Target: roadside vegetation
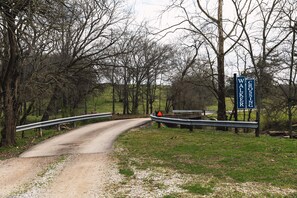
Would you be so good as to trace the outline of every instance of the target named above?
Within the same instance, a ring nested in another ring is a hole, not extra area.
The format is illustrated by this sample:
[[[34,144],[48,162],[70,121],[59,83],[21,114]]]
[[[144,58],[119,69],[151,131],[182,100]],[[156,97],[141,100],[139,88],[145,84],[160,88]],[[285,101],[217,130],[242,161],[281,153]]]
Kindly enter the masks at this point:
[[[274,138],[264,135],[259,138],[255,138],[252,134],[241,133],[237,135],[230,132],[217,132],[210,129],[196,129],[193,133],[189,133],[187,129],[165,128],[157,129],[155,125],[121,135],[117,142],[115,155],[119,160],[119,167],[125,167],[126,170],[131,170],[122,173],[128,177],[128,181],[138,178],[138,172],[156,170],[160,169],[169,170],[185,175],[188,179],[179,187],[186,190],[187,193],[202,195],[219,195],[219,197],[229,196],[242,197],[250,196],[257,197],[297,197],[297,159],[296,148],[297,144],[296,140],[288,139]],[[164,197],[182,197],[180,193],[173,193]]]
[[[58,135],[63,133],[66,131],[58,131],[55,129],[50,129],[46,130],[43,130],[43,134],[41,137],[38,131],[34,130],[29,130],[25,132],[25,136],[23,138],[22,136],[22,132],[20,132],[16,133],[17,137],[16,138],[16,146],[4,147],[0,147],[0,160],[2,160],[10,158],[19,156],[21,153],[38,143],[56,135]]]

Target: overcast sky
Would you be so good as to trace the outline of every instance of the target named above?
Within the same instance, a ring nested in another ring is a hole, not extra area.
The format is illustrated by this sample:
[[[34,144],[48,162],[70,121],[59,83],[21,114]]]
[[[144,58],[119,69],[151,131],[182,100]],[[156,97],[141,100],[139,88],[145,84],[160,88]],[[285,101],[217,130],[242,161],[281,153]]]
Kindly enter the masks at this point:
[[[138,22],[146,21],[150,22],[151,25],[157,27],[164,27],[169,24],[172,24],[172,22],[177,21],[179,21],[175,18],[179,15],[175,12],[167,13],[162,15],[162,20],[160,20],[160,17],[161,13],[166,7],[167,6],[171,4],[172,0],[128,0],[129,3],[133,8],[135,15],[136,18]],[[232,6],[233,8],[231,1],[226,0],[228,1],[224,1],[224,16],[225,18],[232,17]],[[185,1],[185,6],[189,9],[195,10],[196,9],[196,5],[195,0],[187,0],[189,1]],[[206,3],[204,2],[209,2],[208,7],[209,8],[213,7],[214,9],[216,6],[217,0],[211,0],[209,1],[202,1],[202,6],[203,4],[205,8],[206,7]]]
[[[156,18],[156,17],[162,9],[162,7],[164,7],[169,4],[170,0],[161,0],[163,1],[157,0],[129,0],[131,5],[134,6],[135,10],[134,10],[136,15],[138,19],[139,20],[151,18]]]
[[[169,27],[170,25],[178,23],[182,19],[178,18],[178,14],[179,15],[178,11],[171,12],[169,13],[167,12],[161,16],[162,11],[173,1],[171,0],[128,0],[129,4],[133,9],[137,23],[140,23],[147,20],[149,26],[159,29],[163,29]],[[234,11],[232,10],[233,6],[230,0],[225,0],[224,3],[223,12],[224,18],[229,18],[229,19],[233,18]],[[213,14],[215,18],[216,16],[217,0],[213,0],[205,1],[201,1],[202,5],[210,11],[213,9]],[[196,5],[196,0],[185,0],[185,5],[188,10],[195,12],[197,8]],[[176,37],[178,33],[173,33],[175,34],[170,34],[166,36],[166,38],[162,40],[166,42],[176,41]],[[233,74],[234,68],[232,67],[230,68],[225,68],[228,70],[225,72]],[[229,62],[227,56],[226,58],[226,62]],[[206,2],[210,2],[207,5]]]

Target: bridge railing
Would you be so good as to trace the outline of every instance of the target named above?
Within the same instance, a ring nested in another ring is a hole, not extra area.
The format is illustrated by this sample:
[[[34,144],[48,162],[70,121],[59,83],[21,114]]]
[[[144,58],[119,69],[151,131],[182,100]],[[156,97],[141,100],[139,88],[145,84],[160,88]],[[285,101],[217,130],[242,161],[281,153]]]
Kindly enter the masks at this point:
[[[41,129],[45,127],[51,126],[58,125],[65,123],[75,122],[78,121],[94,119],[99,118],[111,118],[113,114],[109,113],[99,113],[97,114],[89,114],[85,115],[77,116],[62,118],[51,120],[39,122],[23,125],[17,126],[16,129],[17,132],[23,131],[31,129],[35,129],[37,128]]]
[[[186,119],[174,118],[162,117],[158,117],[154,115],[150,115],[150,116],[152,120],[157,122],[158,123],[164,123],[181,125],[190,126],[190,128],[191,130],[193,126],[203,126],[218,127],[237,128],[244,128],[257,129],[259,126],[258,122],[237,121],[231,121],[211,120],[202,120]]]

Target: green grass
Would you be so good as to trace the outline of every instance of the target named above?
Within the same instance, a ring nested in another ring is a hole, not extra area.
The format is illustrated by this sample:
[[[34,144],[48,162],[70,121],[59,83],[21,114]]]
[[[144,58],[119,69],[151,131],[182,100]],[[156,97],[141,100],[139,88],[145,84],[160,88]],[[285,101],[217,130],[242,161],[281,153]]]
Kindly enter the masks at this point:
[[[66,131],[58,131],[54,129],[51,129],[47,130],[43,130],[42,133],[44,134],[40,138],[36,130],[31,130],[25,131],[25,136],[23,139],[21,136],[21,132],[17,132],[16,135],[16,139],[17,143],[16,146],[6,147],[0,147],[0,160],[2,160],[7,159],[12,157],[16,157],[29,148],[34,145],[38,143],[54,136],[57,135],[64,133]]]
[[[189,191],[190,193],[202,195],[207,195],[213,192],[213,189],[210,187],[205,187],[200,184],[192,184],[188,185],[185,185],[183,188]]]
[[[233,98],[226,97],[228,98],[225,99],[226,105],[226,109],[227,111],[231,111],[232,110],[234,105],[232,101],[233,101]],[[207,106],[206,110],[215,111],[217,111],[217,103],[214,104],[209,106]]]
[[[132,162],[128,159],[132,157],[140,160],[133,162],[135,166],[141,169],[145,169],[151,167],[167,167],[178,171],[182,173],[211,176],[223,181],[231,180],[234,182],[257,182],[269,184],[280,187],[297,188],[297,140],[273,138],[266,136],[262,136],[256,139],[253,134],[242,134],[236,135],[230,132],[217,132],[209,130],[197,130],[193,133],[189,133],[188,130],[174,129],[164,128],[160,129],[152,128],[147,128],[139,131],[127,133],[121,136],[118,140],[118,146],[124,147],[127,152],[118,156],[122,164],[127,166]],[[195,185],[192,190],[199,190],[199,186]]]
[[[96,112],[100,113],[101,112],[112,112],[112,87],[109,85],[107,85],[104,91],[93,96],[89,96],[87,100],[87,109],[88,113]],[[160,86],[157,86],[156,93],[156,98],[153,104],[153,110],[159,110],[159,105],[161,110],[164,110],[166,101],[165,99],[166,95],[166,86],[162,86],[160,89]],[[139,109],[139,114],[144,114],[146,106],[145,108],[146,103],[145,96],[141,97],[140,95],[139,100],[139,104],[138,111]],[[116,94],[115,109],[115,113],[118,114],[116,113],[122,114],[123,110],[123,103],[118,101],[118,97]],[[82,102],[79,106],[79,107],[76,111],[77,114],[83,114],[84,112],[84,102]],[[160,104],[159,102],[159,98],[161,98]],[[130,101],[130,106],[131,108],[132,104]]]
[[[129,169],[125,168],[123,168],[119,170],[119,173],[125,176],[130,177],[134,175],[134,174],[133,170],[132,170],[128,168]]]

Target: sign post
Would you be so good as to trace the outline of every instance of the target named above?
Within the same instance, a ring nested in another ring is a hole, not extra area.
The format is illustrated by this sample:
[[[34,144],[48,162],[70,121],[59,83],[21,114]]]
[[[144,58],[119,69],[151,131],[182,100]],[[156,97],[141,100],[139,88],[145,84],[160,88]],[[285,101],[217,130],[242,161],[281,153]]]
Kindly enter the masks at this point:
[[[235,72],[233,79],[234,87],[234,120],[237,121],[238,121],[238,116],[237,101],[237,76]],[[236,127],[235,129],[235,133],[238,133],[238,129]]]

